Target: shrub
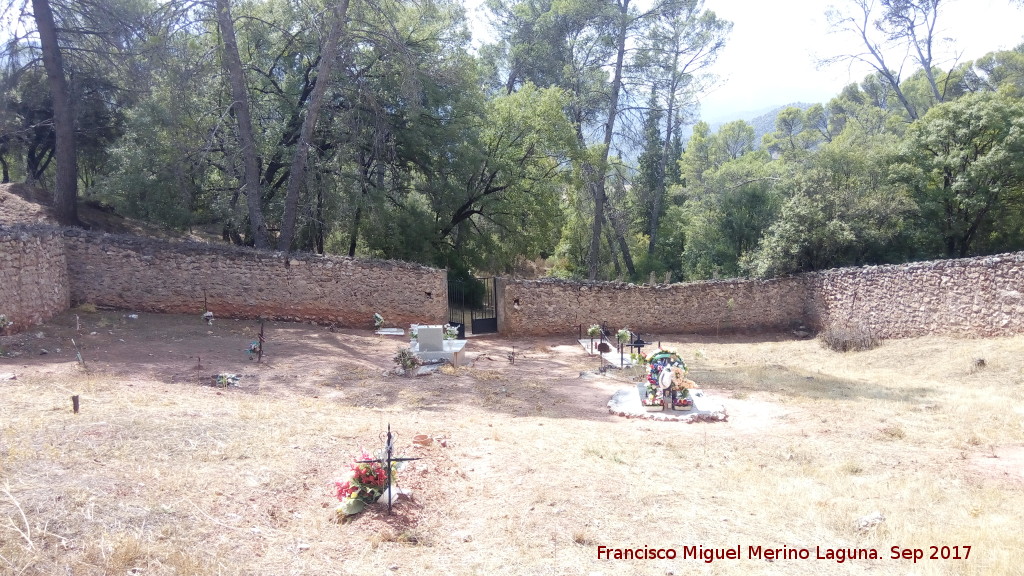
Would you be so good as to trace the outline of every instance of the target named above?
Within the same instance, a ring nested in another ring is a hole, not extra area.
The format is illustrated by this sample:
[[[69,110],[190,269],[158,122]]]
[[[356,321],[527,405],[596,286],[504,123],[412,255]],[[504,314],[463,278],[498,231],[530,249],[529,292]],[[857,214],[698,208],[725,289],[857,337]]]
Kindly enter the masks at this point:
[[[419,359],[416,357],[411,348],[406,348],[398,350],[398,351],[393,359],[394,362],[407,372],[415,368],[419,365]]]
[[[841,352],[870,350],[880,345],[881,341],[869,327],[858,324],[852,325],[845,324],[841,325],[831,325],[820,334],[822,345],[834,351]]]

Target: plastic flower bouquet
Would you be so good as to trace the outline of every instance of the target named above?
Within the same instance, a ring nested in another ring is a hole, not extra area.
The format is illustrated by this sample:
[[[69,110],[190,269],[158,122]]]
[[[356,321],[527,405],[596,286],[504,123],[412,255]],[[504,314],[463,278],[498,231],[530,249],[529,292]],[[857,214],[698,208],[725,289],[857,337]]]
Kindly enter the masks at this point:
[[[444,339],[449,340],[453,340],[457,338],[459,330],[457,326],[454,326],[450,324],[445,324],[443,329],[444,333]]]
[[[357,514],[363,510],[366,505],[377,501],[388,488],[389,475],[384,464],[379,462],[367,462],[374,458],[364,451],[351,465],[347,480],[335,482],[336,495],[340,503],[337,508],[338,513],[346,515]],[[396,476],[395,464],[392,464],[390,479],[393,483]]]

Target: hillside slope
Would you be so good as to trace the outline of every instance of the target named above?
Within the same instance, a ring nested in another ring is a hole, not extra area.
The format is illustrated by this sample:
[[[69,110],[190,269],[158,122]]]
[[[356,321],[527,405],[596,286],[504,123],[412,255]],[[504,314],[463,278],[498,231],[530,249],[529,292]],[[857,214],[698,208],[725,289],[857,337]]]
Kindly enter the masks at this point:
[[[35,224],[58,225],[50,201],[49,195],[45,190],[22,183],[0,184],[0,225]],[[210,241],[198,235],[160,228],[152,224],[126,218],[118,214],[111,208],[96,202],[80,200],[78,208],[80,221],[85,228],[96,231],[119,234],[129,234],[166,239],[188,239],[200,241]]]

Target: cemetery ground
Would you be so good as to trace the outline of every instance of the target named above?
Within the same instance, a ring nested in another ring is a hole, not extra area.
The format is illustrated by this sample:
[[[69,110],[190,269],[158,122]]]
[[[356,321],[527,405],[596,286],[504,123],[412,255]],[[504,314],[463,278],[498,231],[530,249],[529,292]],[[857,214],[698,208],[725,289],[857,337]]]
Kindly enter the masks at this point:
[[[1022,574],[1024,559],[1024,336],[993,339],[924,338],[886,341],[872,351],[840,354],[816,342],[779,336],[661,337],[690,363],[690,377],[727,402],[728,422],[684,424],[612,416],[605,405],[614,391],[631,385],[629,375],[617,370],[602,376],[570,335],[542,338],[472,337],[467,350],[469,365],[418,378],[386,374],[403,339],[298,323],[266,322],[265,360],[258,365],[246,352],[260,322],[218,319],[209,327],[197,317],[78,309],[19,335],[0,339],[0,574],[418,574]],[[400,500],[391,516],[377,505],[343,523],[336,520],[332,482],[363,448],[375,450],[388,423],[396,433],[400,455],[423,458],[400,471],[399,486],[414,491],[413,501]],[[598,560],[600,547],[674,549],[675,560]],[[816,559],[828,549],[875,549],[881,559]],[[740,559],[682,559],[688,548],[740,550]],[[807,554],[808,559],[749,559],[753,546]],[[891,559],[893,547],[923,550],[920,560]],[[239,373],[238,386],[216,387],[212,374]],[[429,447],[413,446],[417,433],[436,439]],[[70,396],[80,395],[81,413],[72,414]]]

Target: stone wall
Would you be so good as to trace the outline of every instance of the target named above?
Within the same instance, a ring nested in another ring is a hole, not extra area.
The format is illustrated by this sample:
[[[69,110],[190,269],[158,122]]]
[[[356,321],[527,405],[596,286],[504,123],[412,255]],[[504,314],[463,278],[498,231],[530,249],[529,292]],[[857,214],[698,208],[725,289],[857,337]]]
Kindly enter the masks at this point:
[[[26,226],[10,228],[0,227],[0,311],[12,324],[10,331],[18,331],[43,322],[69,308],[69,285],[62,235],[55,229]]]
[[[229,246],[179,242],[33,226],[0,227],[0,312],[14,322],[14,331],[45,321],[75,302],[140,311],[199,314],[206,308],[223,317],[257,317],[330,323],[348,327],[369,327],[372,314],[379,311],[392,326],[414,323],[443,323],[447,318],[447,272],[407,263],[295,254],[285,259],[284,254]],[[499,331],[509,336],[575,333],[580,324],[603,323],[613,330],[625,326],[644,334],[696,333],[703,334],[784,330],[803,324],[815,329],[844,324],[866,326],[882,338],[928,335],[994,336],[1024,333],[1024,256],[1024,252],[987,257],[832,270],[764,281],[738,280],[651,285],[503,279],[498,282]]]
[[[555,280],[502,280],[499,316],[501,333],[512,335],[576,333],[578,325],[601,323],[612,329],[627,327],[642,334],[697,333],[717,333],[782,330],[799,326],[807,315],[808,296],[806,279],[797,276],[763,281],[740,280],[681,283],[666,285],[643,285],[595,282],[585,283]]]
[[[293,254],[286,259],[282,253],[189,242],[173,242],[128,236],[101,234],[72,229],[64,231],[72,301],[148,312],[202,314],[205,307],[217,316],[243,318],[259,317],[331,323],[346,327],[370,328],[374,311],[381,313],[389,325],[400,326],[412,323],[443,323],[447,318],[447,271],[400,262]]]
[[[986,257],[831,270],[764,281],[746,280],[700,282],[650,286],[616,283],[585,283],[551,280],[529,281],[505,279],[502,283],[503,298],[499,302],[500,331],[510,335],[574,334],[580,324],[602,323],[612,330],[625,326],[643,334],[752,332],[789,329],[802,324],[819,331],[830,325],[850,324],[867,327],[881,338],[895,338],[928,335],[992,336],[1024,333],[1024,252]]]
[[[899,265],[836,269],[807,275],[812,299],[807,323],[819,329],[830,324],[842,325],[846,323],[865,326],[882,338],[911,337],[932,334],[974,336],[990,336],[1024,333],[1024,251],[996,256],[922,262]]]

